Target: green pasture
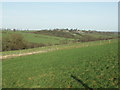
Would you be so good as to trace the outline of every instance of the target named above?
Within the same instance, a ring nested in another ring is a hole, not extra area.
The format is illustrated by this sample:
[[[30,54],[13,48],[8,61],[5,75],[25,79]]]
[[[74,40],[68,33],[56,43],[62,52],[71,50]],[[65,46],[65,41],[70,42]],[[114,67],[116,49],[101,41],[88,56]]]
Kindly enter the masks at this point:
[[[98,44],[102,44],[109,43],[109,41],[109,40],[100,40],[102,41],[98,41],[84,42],[85,43],[80,42],[76,43],[72,43],[60,45],[46,46],[48,47],[44,46],[46,47],[41,47],[28,49],[18,50],[8,51],[0,52],[1,55],[2,53],[2,56],[14,54],[19,54],[24,53],[35,52],[45,50],[52,49],[56,49],[56,48],[60,49],[65,48],[71,48],[80,47],[84,47],[88,45],[88,46],[93,45],[91,46]],[[117,39],[112,39],[114,40],[110,40],[112,42],[116,42],[119,40]]]
[[[65,49],[62,49],[50,52],[40,54],[25,56],[19,57],[3,60],[2,64],[3,72],[2,82],[3,88],[89,88],[117,88],[118,86],[118,45],[117,40],[114,40],[110,43],[105,43],[109,41],[105,41],[104,40],[104,44],[100,44],[100,41],[88,43],[90,44],[86,47],[81,47]],[[71,43],[71,47],[72,45],[76,46],[82,43],[76,43],[76,45]],[[63,46],[59,46],[59,48],[61,47],[65,47],[65,45]],[[74,78],[72,77],[76,77],[78,80]],[[95,43],[99,45],[94,45]],[[83,86],[82,82],[83,83],[85,84]],[[87,43],[83,43],[81,44],[85,44]],[[68,47],[67,44],[66,47]]]
[[[67,41],[71,42],[75,39],[73,39],[61,37],[52,36],[39,34],[31,33],[31,31],[15,31],[17,32],[9,31],[3,31],[2,34],[3,40],[5,36],[6,37],[14,33],[18,33],[22,35],[26,41],[34,43],[38,43],[49,44],[60,44],[66,40]]]

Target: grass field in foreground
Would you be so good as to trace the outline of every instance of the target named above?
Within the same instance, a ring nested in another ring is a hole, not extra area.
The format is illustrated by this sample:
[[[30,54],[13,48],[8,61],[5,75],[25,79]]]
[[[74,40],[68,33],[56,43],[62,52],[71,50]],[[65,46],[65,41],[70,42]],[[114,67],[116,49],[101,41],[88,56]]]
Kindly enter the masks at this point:
[[[117,42],[113,42],[113,43],[101,45],[91,46],[79,48],[74,48],[63,50],[59,50],[52,52],[45,53],[27,56],[19,57],[11,59],[5,60],[3,62],[3,78],[2,76],[3,82],[3,88],[83,88],[85,87],[70,76],[72,75],[76,77],[88,86],[92,88],[92,87],[97,88],[103,87],[104,88],[115,88],[119,86],[117,86],[118,74],[118,56],[117,52],[118,48],[117,46]]]

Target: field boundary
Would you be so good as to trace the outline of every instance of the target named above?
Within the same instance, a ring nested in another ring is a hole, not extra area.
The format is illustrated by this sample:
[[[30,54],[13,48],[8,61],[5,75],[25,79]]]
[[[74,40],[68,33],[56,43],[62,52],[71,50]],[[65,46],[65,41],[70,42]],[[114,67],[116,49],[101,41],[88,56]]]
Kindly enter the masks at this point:
[[[61,47],[58,47],[52,48],[45,50],[41,50],[32,52],[22,53],[17,54],[13,54],[2,56],[0,56],[0,59],[4,60],[5,59],[17,57],[30,55],[44,53],[53,51],[60,50],[68,49],[75,48],[86,47],[91,46],[102,45],[106,44],[110,44],[112,42],[108,41],[106,42],[100,43],[102,42],[93,44],[92,45],[88,44],[76,45],[77,46],[72,45],[74,46]]]

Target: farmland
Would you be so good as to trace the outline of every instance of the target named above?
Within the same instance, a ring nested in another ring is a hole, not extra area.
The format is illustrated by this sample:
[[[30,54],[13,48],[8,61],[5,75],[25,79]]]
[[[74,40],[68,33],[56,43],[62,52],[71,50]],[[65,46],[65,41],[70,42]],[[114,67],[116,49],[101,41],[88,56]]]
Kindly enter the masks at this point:
[[[19,89],[23,90],[27,88],[31,90],[38,89],[55,89],[60,88],[64,90],[69,89],[82,90],[80,89],[91,90],[96,90],[98,89],[103,90],[108,88],[112,90],[120,88],[119,58],[120,54],[119,53],[120,27],[118,18],[120,9],[119,8],[118,2],[91,2],[93,1],[85,2],[79,2],[79,0],[74,2],[70,0],[66,0],[65,2],[58,1],[42,2],[38,0],[35,1],[31,0],[23,0],[26,2],[22,2],[19,0],[16,2],[11,2],[11,0],[3,0],[0,5],[2,11],[0,17],[1,17],[0,32],[0,61],[1,59],[0,66],[1,66],[0,71],[1,71],[0,76],[0,85],[2,89]]]
[[[65,45],[60,45],[56,46],[59,49],[49,52],[32,55],[18,57],[6,59],[7,60],[3,60],[3,88],[117,88],[118,86],[118,51],[117,53],[118,48],[118,44],[117,40],[111,40],[111,42],[110,43],[108,39],[104,41],[97,41],[91,42],[77,43]],[[35,51],[40,50],[49,49],[47,48],[52,48],[55,46],[50,46],[50,47],[41,48],[37,49],[36,47]],[[11,53],[16,52],[14,53],[19,53],[19,49],[18,51],[14,51]],[[82,82],[83,83],[85,84],[83,86]],[[25,52],[24,49],[23,52]]]
[[[118,34],[115,32],[105,32],[89,31],[76,30],[72,29],[74,30],[62,29],[55,30],[57,29],[53,30],[48,30],[32,31],[19,31],[21,30],[16,31],[8,30],[4,30],[1,32],[2,38],[2,50],[0,51],[7,51],[20,50],[33,48],[49,46],[60,45],[73,43],[82,42],[87,42],[94,41],[105,40],[118,38]]]
[[[32,31],[15,31],[17,32],[9,31],[3,31],[2,34],[4,40],[4,37],[7,37],[12,34],[21,34],[24,38],[26,41],[33,43],[37,43],[50,44],[59,44],[61,40],[62,41],[67,40],[65,39],[67,38],[53,36],[46,35],[40,34],[35,34],[30,32]],[[68,40],[72,40],[74,39],[66,39]]]

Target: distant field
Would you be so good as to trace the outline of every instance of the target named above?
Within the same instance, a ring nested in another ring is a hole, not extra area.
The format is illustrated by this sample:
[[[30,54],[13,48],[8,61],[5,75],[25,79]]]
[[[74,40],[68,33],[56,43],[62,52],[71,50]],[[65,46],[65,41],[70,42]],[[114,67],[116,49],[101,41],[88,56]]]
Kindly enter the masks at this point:
[[[78,78],[81,81],[87,86],[91,88],[117,88],[118,86],[118,54],[117,50],[118,50],[117,44],[118,46],[117,40],[112,40],[112,42],[108,44],[108,41],[104,41],[104,44],[100,44],[100,41],[88,43],[83,43],[85,45],[89,45],[86,47],[77,47],[81,43],[71,44],[72,47],[72,45],[77,46],[73,48],[72,48],[56,50],[56,51],[44,53],[33,55],[18,57],[10,59],[7,59],[3,61],[3,78],[2,76],[3,82],[3,88],[86,88],[80,83],[82,82],[77,82],[71,75]],[[61,47],[65,47],[65,46],[59,46],[59,48]],[[71,45],[67,46],[66,47],[68,47]]]
[[[22,34],[22,35],[26,41],[34,43],[38,43],[49,44],[59,44],[66,43],[64,42],[70,43],[77,40],[81,42],[81,39],[87,39],[89,42],[89,40],[92,41],[102,39],[113,38],[117,38],[118,36],[118,34],[116,33],[112,33],[106,32],[108,33],[101,32],[103,33],[98,32],[94,32],[90,33],[90,32],[77,33],[74,31],[68,31],[70,32],[66,31],[68,32],[64,31],[46,31],[48,30],[44,31],[45,30],[40,31],[36,31],[32,30],[34,31],[15,31],[17,32],[9,31],[2,31],[2,34],[1,34],[4,40],[4,37],[8,37],[6,36],[17,33]]]
[[[75,39],[72,39],[61,37],[52,36],[39,34],[29,33],[32,31],[15,31],[17,32],[9,31],[3,31],[2,35],[4,40],[4,36],[5,37],[12,34],[17,33],[22,34],[22,35],[26,41],[34,43],[38,43],[49,44],[59,44],[63,42],[64,40],[68,40],[70,42]]]
[[[22,33],[22,34],[27,41],[37,43],[51,44],[58,44],[64,40],[72,40],[74,39],[69,39],[61,37],[51,36],[39,34],[29,33]]]
[[[8,30],[2,30],[4,31],[0,32],[2,37],[2,50],[0,50],[1,51],[9,51],[20,50],[34,48],[48,46],[60,45],[67,44],[82,42],[87,42],[94,41],[105,40],[114,39],[118,38],[118,36],[117,32],[106,32],[90,31],[80,30],[72,29],[74,30],[62,29],[56,29],[58,30],[54,29],[56,30],[44,30],[34,31],[36,30],[30,31],[26,31],[14,30],[16,31]]]

